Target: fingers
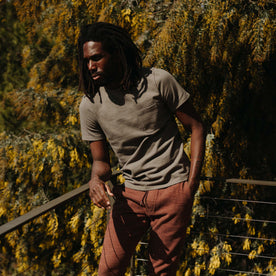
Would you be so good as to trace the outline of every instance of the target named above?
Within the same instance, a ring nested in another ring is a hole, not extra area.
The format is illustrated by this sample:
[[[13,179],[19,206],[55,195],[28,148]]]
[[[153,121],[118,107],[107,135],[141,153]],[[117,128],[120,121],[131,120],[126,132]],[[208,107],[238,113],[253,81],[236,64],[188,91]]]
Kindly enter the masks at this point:
[[[111,191],[110,187],[105,183],[105,187],[108,194],[108,195],[113,197],[114,195]]]
[[[108,192],[106,188],[106,186],[103,181],[92,179],[89,183],[90,191],[89,195],[90,195],[92,202],[98,207],[103,209],[107,209],[111,208],[111,205],[107,195],[106,196],[106,191]],[[109,193],[112,194],[110,190],[109,188]]]

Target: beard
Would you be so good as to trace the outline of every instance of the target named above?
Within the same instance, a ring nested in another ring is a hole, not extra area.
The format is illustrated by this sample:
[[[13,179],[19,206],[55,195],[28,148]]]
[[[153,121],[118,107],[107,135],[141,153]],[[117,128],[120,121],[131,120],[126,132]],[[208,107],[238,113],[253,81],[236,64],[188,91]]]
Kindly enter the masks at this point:
[[[108,74],[101,72],[99,72],[92,75],[90,75],[90,77],[92,81],[97,88],[110,85],[114,80],[114,75],[110,74]]]
[[[94,74],[90,74],[90,78],[96,87],[99,87],[104,86],[109,83],[108,82],[106,77],[104,73],[96,73]]]

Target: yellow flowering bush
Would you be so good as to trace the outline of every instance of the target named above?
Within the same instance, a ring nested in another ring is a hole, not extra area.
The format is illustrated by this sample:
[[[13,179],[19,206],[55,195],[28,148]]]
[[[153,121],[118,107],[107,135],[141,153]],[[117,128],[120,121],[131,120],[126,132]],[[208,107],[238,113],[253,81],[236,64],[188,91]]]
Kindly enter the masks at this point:
[[[186,244],[181,259],[178,275],[215,275],[220,269],[241,268],[241,257],[233,252],[241,253],[249,271],[275,275],[275,261],[259,257],[259,255],[267,256],[276,250],[271,224],[260,220],[273,220],[276,212],[246,200],[271,200],[272,190],[245,184],[230,184],[220,180],[214,181],[212,177],[223,178],[231,177],[269,179],[274,177],[274,157],[268,145],[274,145],[275,138],[271,133],[274,110],[273,106],[275,46],[275,13],[272,1],[250,1],[243,5],[235,1],[170,1],[166,0],[138,1],[87,0],[51,1],[3,1],[14,6],[19,20],[25,26],[27,43],[22,47],[22,56],[16,64],[28,71],[29,78],[24,89],[11,91],[7,83],[9,94],[4,94],[0,101],[1,114],[0,119],[6,132],[1,134],[0,185],[0,223],[4,223],[86,182],[90,176],[90,164],[88,148],[82,144],[79,131],[78,107],[82,94],[77,91],[78,79],[77,41],[81,25],[98,21],[104,21],[118,24],[127,29],[143,53],[144,65],[167,69],[191,95],[191,99],[204,120],[207,129],[206,154],[202,175],[207,176],[207,181],[202,181],[195,197],[191,222],[187,230]],[[83,196],[37,219],[18,230],[6,235],[0,244],[0,274],[11,273],[43,275],[69,275],[73,269],[77,275],[97,275],[97,262],[100,254],[106,214],[92,206],[88,197]],[[5,55],[0,65],[6,68],[5,81],[15,82],[21,77],[13,73],[14,65],[5,64],[21,53],[11,48],[11,54]],[[186,141],[184,148],[190,157],[190,142],[188,132],[179,124],[182,138]],[[115,156],[111,151],[112,166],[117,167]],[[119,176],[118,181],[122,183],[124,178]],[[17,46],[17,41],[7,41]],[[230,199],[242,201],[227,201],[222,198]]]

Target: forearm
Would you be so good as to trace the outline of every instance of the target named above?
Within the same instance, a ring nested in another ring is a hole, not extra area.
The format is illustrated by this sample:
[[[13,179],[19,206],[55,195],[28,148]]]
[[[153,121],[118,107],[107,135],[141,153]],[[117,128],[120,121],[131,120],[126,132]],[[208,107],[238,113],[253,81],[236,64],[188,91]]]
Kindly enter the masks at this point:
[[[113,195],[108,186],[105,182],[109,180],[111,176],[111,170],[109,161],[109,157],[107,144],[105,140],[98,140],[100,141],[91,142],[90,145],[93,160],[91,176],[91,180],[89,182],[90,191],[89,194],[93,203],[97,206],[101,208],[110,208],[110,202],[107,195],[113,196]]]
[[[107,193],[109,196],[113,196],[112,192],[108,186],[105,182],[109,180],[111,175],[111,169],[109,163],[107,163],[103,161],[96,161],[94,160],[92,167],[91,180],[89,181],[90,193],[89,193],[92,200],[95,205],[101,208],[109,208],[111,207],[110,202],[107,196]]]
[[[103,181],[104,182],[108,181],[110,178],[112,173],[111,170],[109,162],[108,164],[107,162],[94,160],[92,166],[91,179],[96,178],[97,178]]]
[[[188,182],[193,192],[194,194],[198,188],[199,184],[200,176],[201,171],[205,152],[205,133],[203,125],[200,122],[197,126],[192,129],[191,140],[191,161],[189,177]]]

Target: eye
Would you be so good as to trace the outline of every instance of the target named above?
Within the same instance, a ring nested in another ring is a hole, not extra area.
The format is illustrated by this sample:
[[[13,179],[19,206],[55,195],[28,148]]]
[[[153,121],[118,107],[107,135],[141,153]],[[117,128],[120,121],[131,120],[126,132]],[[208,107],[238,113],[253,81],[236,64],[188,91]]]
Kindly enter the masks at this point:
[[[98,55],[94,55],[90,57],[90,60],[94,61],[98,61],[102,59],[104,57],[100,54],[96,54]]]

